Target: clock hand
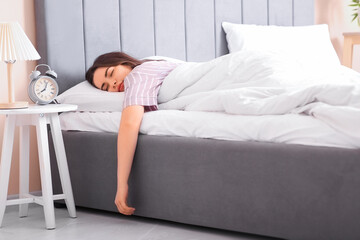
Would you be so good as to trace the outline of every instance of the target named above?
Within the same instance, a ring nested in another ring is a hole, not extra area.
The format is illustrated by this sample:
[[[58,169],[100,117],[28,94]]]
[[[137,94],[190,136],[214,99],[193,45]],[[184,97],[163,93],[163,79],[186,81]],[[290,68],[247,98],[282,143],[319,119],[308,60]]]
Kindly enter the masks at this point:
[[[47,81],[44,88],[41,92],[42,92],[46,90],[48,83]]]

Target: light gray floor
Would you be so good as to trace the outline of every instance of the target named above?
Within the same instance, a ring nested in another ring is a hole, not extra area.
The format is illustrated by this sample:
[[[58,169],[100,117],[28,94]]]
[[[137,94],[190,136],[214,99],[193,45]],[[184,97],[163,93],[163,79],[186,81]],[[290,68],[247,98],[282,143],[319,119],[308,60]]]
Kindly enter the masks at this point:
[[[0,240],[46,240],[58,240],[62,239],[81,240],[105,240],[109,239],[144,240],[228,240],[270,240],[275,238],[269,238],[226,231],[175,223],[171,222],[131,216],[131,217],[124,216],[119,214],[80,208],[77,209],[77,218],[73,219],[69,217],[66,208],[55,208],[56,224],[56,229],[52,230],[46,230],[45,226],[43,210],[41,206],[30,203],[28,217],[22,218],[18,218],[18,206],[7,206],[2,227],[0,230]]]

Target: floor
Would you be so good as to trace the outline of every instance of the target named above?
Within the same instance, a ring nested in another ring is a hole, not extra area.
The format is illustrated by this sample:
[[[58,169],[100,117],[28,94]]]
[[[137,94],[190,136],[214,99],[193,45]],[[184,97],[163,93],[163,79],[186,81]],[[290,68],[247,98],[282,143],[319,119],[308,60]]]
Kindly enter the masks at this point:
[[[42,206],[30,204],[28,217],[22,218],[18,218],[18,206],[7,206],[2,226],[0,229],[0,240],[26,240],[30,239],[43,240],[58,240],[62,239],[81,240],[100,240],[115,239],[119,240],[123,239],[130,240],[210,240],[275,240],[274,238],[270,238],[207,228],[175,223],[171,222],[151,219],[133,216],[129,217],[118,214],[81,208],[77,208],[77,218],[73,219],[69,217],[66,208],[55,208],[56,224],[56,229],[52,230],[45,230],[44,217]]]

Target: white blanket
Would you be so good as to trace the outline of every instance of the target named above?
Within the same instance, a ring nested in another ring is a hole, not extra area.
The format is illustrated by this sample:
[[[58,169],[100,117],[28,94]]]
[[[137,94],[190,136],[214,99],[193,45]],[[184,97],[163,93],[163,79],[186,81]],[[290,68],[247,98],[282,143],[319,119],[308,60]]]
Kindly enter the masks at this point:
[[[201,63],[184,63],[171,72],[165,80],[160,90],[159,97],[159,109],[173,109],[191,111],[212,111],[240,115],[267,115],[296,113],[310,115],[322,121],[338,131],[352,138],[356,141],[360,141],[360,74],[349,71],[342,67],[327,69],[321,69],[314,66],[307,66],[279,55],[250,51],[242,51],[220,57],[212,61]]]

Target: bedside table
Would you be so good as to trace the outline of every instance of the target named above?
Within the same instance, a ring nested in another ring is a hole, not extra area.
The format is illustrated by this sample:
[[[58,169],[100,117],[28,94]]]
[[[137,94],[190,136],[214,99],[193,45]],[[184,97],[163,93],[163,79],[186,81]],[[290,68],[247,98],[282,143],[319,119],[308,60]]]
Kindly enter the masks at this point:
[[[0,109],[0,113],[6,116],[0,166],[0,226],[1,226],[5,211],[6,206],[20,204],[19,209],[19,216],[24,217],[28,215],[28,203],[35,203],[43,205],[46,225],[47,229],[55,229],[54,200],[64,199],[70,216],[76,218],[76,213],[69,173],[64,145],[58,114],[60,112],[73,111],[77,109],[77,105],[57,104],[51,104],[49,105],[31,105],[27,108],[21,109]],[[36,131],[39,157],[42,192],[42,197],[29,195],[29,126],[36,126]],[[19,164],[20,178],[19,199],[7,200],[8,187],[14,137],[15,127],[20,126],[19,153]],[[53,195],[49,151],[47,124],[50,125],[61,183],[63,194]]]
[[[360,44],[360,32],[349,32],[347,33],[343,33],[344,38],[343,55],[343,59],[342,64],[347,67],[352,68],[353,50],[353,46],[356,44]]]

